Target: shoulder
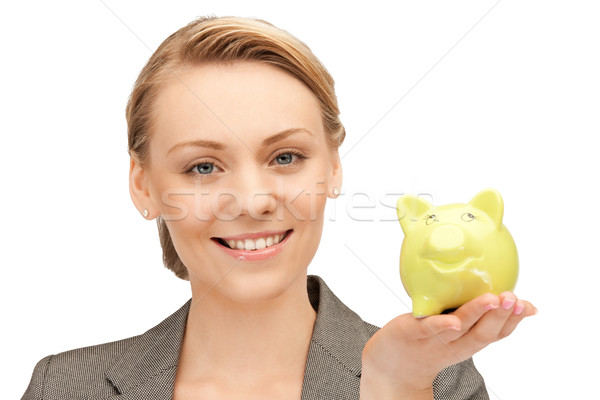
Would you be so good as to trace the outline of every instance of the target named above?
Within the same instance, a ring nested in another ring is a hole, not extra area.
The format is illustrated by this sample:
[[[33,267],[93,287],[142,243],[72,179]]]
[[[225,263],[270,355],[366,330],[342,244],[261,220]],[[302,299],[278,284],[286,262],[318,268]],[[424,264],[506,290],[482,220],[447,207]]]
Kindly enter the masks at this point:
[[[110,385],[105,376],[105,372],[123,352],[135,342],[139,336],[129,338],[107,343],[75,349],[44,357],[35,366],[30,383],[23,397],[27,400],[37,399],[58,398],[69,399],[74,397],[73,388],[95,387],[95,395],[106,396],[116,394],[112,385]]]
[[[22,399],[26,400],[43,399],[69,400],[74,399],[107,398],[155,379],[170,379],[171,373],[176,365],[190,301],[160,323],[143,334],[120,340],[71,350],[45,357],[38,362],[34,369],[30,383]]]

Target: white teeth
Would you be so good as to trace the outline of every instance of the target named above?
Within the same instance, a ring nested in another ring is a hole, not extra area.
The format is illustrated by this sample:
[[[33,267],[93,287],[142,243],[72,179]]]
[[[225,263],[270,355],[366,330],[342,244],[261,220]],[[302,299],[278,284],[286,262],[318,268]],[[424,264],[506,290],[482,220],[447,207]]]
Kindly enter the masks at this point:
[[[265,248],[279,243],[284,238],[284,234],[278,234],[270,236],[255,239],[233,240],[227,240],[227,244],[228,244],[230,248],[235,249],[248,250],[248,251],[264,249]]]

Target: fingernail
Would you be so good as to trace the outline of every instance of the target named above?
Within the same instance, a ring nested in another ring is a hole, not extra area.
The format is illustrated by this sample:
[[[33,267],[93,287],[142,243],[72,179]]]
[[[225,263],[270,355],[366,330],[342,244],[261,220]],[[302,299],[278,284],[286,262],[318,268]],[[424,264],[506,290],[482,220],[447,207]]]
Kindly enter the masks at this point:
[[[523,304],[517,304],[514,309],[513,313],[516,315],[518,315],[522,313],[524,311],[525,307]]]
[[[495,309],[499,308],[498,307],[497,305],[489,304],[485,306],[485,310],[487,311]]]
[[[509,299],[507,298],[503,300],[502,304],[502,308],[506,310],[510,309],[514,304],[515,302],[515,300]]]

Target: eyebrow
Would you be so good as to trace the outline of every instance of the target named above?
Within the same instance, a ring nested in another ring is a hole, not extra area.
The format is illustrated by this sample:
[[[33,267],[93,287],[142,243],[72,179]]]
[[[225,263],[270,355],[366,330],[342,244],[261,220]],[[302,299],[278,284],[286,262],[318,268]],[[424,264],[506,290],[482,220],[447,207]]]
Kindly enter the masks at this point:
[[[313,136],[312,132],[304,128],[290,128],[278,133],[271,136],[263,140],[262,145],[265,146],[270,145],[274,143],[284,139],[289,136],[296,133],[305,133],[311,136]]]
[[[202,147],[209,148],[217,150],[224,150],[227,146],[221,143],[215,141],[209,140],[193,140],[179,143],[170,148],[167,152],[167,156],[174,151],[180,148],[189,146],[198,147]],[[304,133],[313,136],[312,132],[304,128],[290,128],[275,134],[263,140],[262,145],[267,146],[282,140],[293,134],[300,133]]]
[[[194,140],[192,141],[188,141],[179,143],[170,148],[167,152],[167,156],[174,151],[180,148],[190,146],[211,148],[217,150],[222,150],[226,148],[226,146],[218,142],[213,141],[209,140]]]

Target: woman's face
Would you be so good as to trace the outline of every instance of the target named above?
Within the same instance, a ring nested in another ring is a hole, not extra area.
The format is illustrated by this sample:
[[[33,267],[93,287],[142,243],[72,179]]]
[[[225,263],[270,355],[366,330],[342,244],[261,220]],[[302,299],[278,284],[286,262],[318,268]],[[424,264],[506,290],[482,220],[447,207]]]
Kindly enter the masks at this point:
[[[232,65],[208,65],[189,67],[162,87],[155,103],[151,136],[149,165],[144,170],[132,161],[131,176],[132,195],[138,208],[150,210],[152,217],[160,215],[164,218],[179,256],[188,269],[192,287],[243,301],[271,298],[282,292],[304,273],[320,242],[326,200],[335,187],[341,187],[341,170],[338,153],[327,146],[318,101],[303,83],[277,68],[259,62],[240,62]]]

